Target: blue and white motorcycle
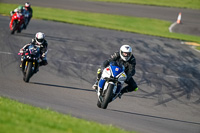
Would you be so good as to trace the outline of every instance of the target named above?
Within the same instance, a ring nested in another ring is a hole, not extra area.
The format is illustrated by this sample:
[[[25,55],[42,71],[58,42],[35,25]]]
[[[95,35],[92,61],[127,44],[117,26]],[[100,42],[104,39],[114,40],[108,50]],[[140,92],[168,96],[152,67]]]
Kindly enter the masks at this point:
[[[125,67],[123,65],[119,64],[116,62],[111,62],[108,67],[105,68],[102,73],[101,78],[99,81],[98,86],[97,92],[98,98],[97,106],[100,108],[106,109],[109,103],[113,101],[118,97],[121,95],[121,90],[124,83],[127,78],[127,76],[124,71],[125,69]]]

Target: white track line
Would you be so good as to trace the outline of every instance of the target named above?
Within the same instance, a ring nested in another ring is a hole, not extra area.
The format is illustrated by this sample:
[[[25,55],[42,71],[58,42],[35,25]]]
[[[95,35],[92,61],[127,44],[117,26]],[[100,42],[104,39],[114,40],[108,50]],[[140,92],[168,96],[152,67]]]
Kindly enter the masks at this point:
[[[13,54],[13,53],[0,51],[0,54]]]
[[[169,26],[169,31],[172,32],[173,32],[172,29],[177,23],[178,22],[173,22],[175,23],[171,24],[170,28]]]

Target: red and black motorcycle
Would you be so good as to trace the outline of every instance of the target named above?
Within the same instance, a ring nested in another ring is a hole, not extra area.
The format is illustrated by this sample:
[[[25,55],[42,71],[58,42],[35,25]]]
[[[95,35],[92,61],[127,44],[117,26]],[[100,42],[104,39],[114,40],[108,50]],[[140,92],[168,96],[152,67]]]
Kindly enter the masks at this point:
[[[14,34],[16,30],[19,34],[20,33],[24,26],[24,16],[20,13],[16,12],[12,15],[11,19],[9,27],[10,26],[11,35],[12,34]]]

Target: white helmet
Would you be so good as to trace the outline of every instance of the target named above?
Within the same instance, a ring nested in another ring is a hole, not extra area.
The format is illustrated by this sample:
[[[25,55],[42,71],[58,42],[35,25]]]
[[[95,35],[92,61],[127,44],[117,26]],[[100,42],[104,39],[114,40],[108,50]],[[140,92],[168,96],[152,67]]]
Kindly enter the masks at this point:
[[[41,45],[44,41],[45,36],[44,33],[40,32],[38,32],[37,34],[36,32],[35,39],[37,44]]]
[[[128,45],[122,45],[120,49],[120,56],[124,61],[128,61],[130,59],[132,52],[132,48]]]
[[[29,8],[31,6],[29,2],[26,2],[25,5],[26,8]]]

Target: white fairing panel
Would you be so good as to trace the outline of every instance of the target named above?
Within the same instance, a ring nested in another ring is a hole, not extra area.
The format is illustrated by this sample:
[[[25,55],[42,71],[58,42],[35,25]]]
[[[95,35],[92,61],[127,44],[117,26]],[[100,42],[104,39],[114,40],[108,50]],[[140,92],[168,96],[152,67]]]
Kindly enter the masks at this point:
[[[121,82],[122,85],[127,78],[127,74],[126,76],[125,72],[122,73],[117,76],[118,77],[118,81]]]
[[[109,78],[111,76],[111,72],[109,67],[108,67],[104,69],[102,73],[102,78],[106,78],[105,77]]]
[[[110,78],[113,74],[112,75],[112,71],[110,67],[111,66],[107,67],[103,70],[101,77],[101,79]],[[118,78],[118,82],[122,83],[121,84],[121,88],[122,87],[124,83],[127,78],[127,76],[124,71],[115,77]],[[115,94],[117,89],[117,85],[113,82],[109,82],[105,81],[105,83],[102,87],[104,88],[102,88],[104,92],[106,89],[107,89],[109,84],[113,84],[114,86],[113,90],[113,94]],[[98,84],[98,88],[97,95],[100,96],[100,88]]]

